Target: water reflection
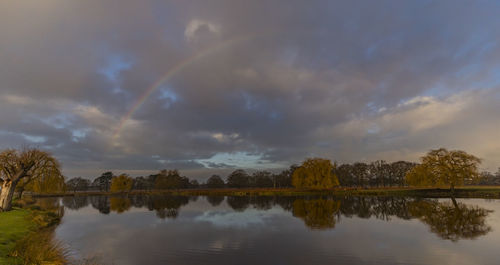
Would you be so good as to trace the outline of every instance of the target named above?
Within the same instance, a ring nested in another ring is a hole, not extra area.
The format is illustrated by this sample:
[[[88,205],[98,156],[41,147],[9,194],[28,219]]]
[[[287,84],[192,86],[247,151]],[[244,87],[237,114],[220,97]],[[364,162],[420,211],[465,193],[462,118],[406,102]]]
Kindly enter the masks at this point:
[[[416,219],[429,226],[431,232],[446,240],[457,241],[461,239],[473,239],[491,232],[491,228],[486,222],[487,217],[492,211],[475,206],[462,203],[458,203],[454,200],[450,201],[442,201],[435,199],[423,199],[399,197],[346,197],[342,198],[330,197],[288,197],[254,196],[207,196],[206,200],[214,207],[219,206],[226,200],[228,206],[237,212],[244,212],[250,208],[265,211],[270,209],[274,206],[280,206],[283,210],[291,212],[293,216],[302,220],[307,227],[316,230],[334,229],[340,219],[356,217],[364,219],[373,218],[389,221],[394,217],[405,220]],[[63,197],[62,202],[67,209],[77,210],[90,205],[104,215],[113,212],[120,214],[129,211],[132,207],[141,208],[146,208],[150,211],[154,211],[157,217],[163,219],[169,218],[174,219],[179,216],[181,208],[191,201],[196,201],[198,197],[153,195],[135,195],[131,196],[108,197],[104,196],[78,197]],[[52,205],[53,201],[43,200]]]
[[[131,207],[131,202],[129,198],[127,197],[111,197],[110,200],[110,210],[118,213],[122,213],[128,211]]]
[[[306,225],[307,226],[313,229],[321,229],[334,228],[336,223],[337,213],[339,212],[341,203],[337,200],[319,199],[298,199],[293,202],[293,216],[297,217],[303,220]]]
[[[491,231],[491,227],[486,224],[486,218],[491,211],[475,206],[467,205],[463,203],[449,202],[425,201],[416,201],[409,204],[409,212],[413,217],[417,218],[426,224],[430,226],[432,232],[438,235],[439,237],[453,241],[457,241],[460,239],[473,239],[486,234]]]
[[[206,198],[209,203],[214,207],[218,206],[223,202],[225,197],[223,196],[207,196]]]

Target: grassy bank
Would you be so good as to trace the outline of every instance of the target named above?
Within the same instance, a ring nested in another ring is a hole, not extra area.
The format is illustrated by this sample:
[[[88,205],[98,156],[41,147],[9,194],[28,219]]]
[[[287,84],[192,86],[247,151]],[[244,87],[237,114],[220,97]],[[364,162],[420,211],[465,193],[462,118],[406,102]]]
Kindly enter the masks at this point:
[[[29,220],[31,213],[29,210],[22,209],[18,208],[14,208],[12,211],[0,213],[0,264],[11,264],[13,260],[6,256],[14,249],[16,242],[17,242],[28,235],[33,228],[34,223]]]
[[[229,188],[219,189],[196,189],[174,190],[131,191],[127,194],[157,194],[174,195],[197,196],[245,196],[249,195],[256,196],[290,196],[313,195],[355,196],[402,196],[421,197],[442,198],[450,196],[450,190],[446,188],[426,188],[404,187],[387,187],[383,188],[339,188],[327,190],[306,190],[290,188],[275,189],[269,188],[253,188],[233,189]],[[500,186],[466,186],[455,189],[455,197],[460,198],[500,198]],[[101,195],[115,195],[124,193],[101,192],[97,191],[90,191],[88,192],[78,192],[50,194],[41,194],[36,196],[78,196]]]
[[[24,201],[17,203],[13,210],[6,212],[0,212],[0,264],[65,264],[66,261],[64,248],[59,244],[53,240],[53,230],[60,220],[62,214],[56,209],[52,209],[42,210],[38,205],[26,205]],[[18,207],[22,204],[23,208]]]

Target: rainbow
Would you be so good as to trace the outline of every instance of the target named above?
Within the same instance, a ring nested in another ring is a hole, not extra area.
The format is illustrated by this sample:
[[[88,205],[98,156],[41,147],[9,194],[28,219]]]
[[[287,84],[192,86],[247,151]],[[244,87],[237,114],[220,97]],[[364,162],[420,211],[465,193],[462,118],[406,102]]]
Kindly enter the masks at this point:
[[[181,61],[168,70],[165,74],[143,93],[133,105],[131,109],[122,117],[119,124],[117,128],[113,134],[113,138],[118,137],[123,129],[125,124],[132,116],[144,103],[158,87],[180,72],[193,63],[202,58],[212,53],[241,42],[243,42],[253,38],[253,35],[245,35],[223,41],[216,45],[206,48],[190,57]]]

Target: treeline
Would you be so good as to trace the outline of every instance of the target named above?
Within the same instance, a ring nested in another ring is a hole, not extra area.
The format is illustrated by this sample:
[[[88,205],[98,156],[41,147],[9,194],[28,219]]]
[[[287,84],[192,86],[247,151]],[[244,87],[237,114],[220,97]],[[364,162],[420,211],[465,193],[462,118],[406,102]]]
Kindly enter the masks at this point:
[[[487,172],[476,174],[477,165],[473,163],[473,168],[467,172],[457,171],[460,167],[455,170],[451,164],[450,168],[454,169],[451,173],[445,168],[439,168],[424,159],[421,164],[405,161],[400,161],[389,163],[383,160],[379,160],[369,163],[358,162],[350,164],[332,164],[329,160],[318,158],[307,159],[299,166],[294,164],[289,168],[278,173],[273,173],[266,171],[259,171],[249,174],[245,170],[237,169],[224,178],[218,175],[213,175],[201,184],[196,180],[180,175],[179,170],[162,170],[158,173],[147,176],[142,176],[133,178],[125,174],[116,176],[111,172],[106,172],[92,181],[79,177],[68,180],[66,186],[68,191],[101,191],[124,192],[135,190],[195,189],[202,188],[206,189],[225,188],[287,188],[291,187],[313,189],[329,189],[336,186],[365,188],[370,187],[401,187],[410,185],[422,185],[437,186],[450,183],[442,179],[453,179],[451,185],[465,185],[469,184],[482,185],[500,185],[500,170],[495,174]],[[443,164],[450,163],[446,160],[453,155],[465,155],[457,151],[448,151],[444,149],[430,151],[443,155],[438,160]]]
[[[115,191],[148,190],[178,189],[217,188],[284,188],[297,187],[298,184],[293,185],[293,176],[308,173],[299,171],[307,168],[303,166],[293,165],[289,168],[278,173],[274,173],[267,171],[258,171],[251,174],[241,169],[237,169],[224,178],[218,175],[213,175],[207,179],[205,183],[200,183],[196,180],[180,175],[179,170],[162,170],[158,173],[147,176],[141,176],[133,178],[123,174],[116,177],[112,172],[106,172],[92,181],[80,177],[69,179],[66,183],[68,191]],[[363,163],[359,162],[351,164],[331,165],[318,165],[326,168],[334,179],[338,179],[339,186],[348,187],[378,187],[405,186],[405,174],[414,167],[416,163],[401,161],[390,163],[383,161],[376,161],[371,163]],[[329,161],[322,159],[309,159],[308,161]],[[319,181],[319,185],[326,185]]]
[[[162,170],[158,173],[147,176],[141,176],[133,178],[123,174],[117,176],[110,172],[106,172],[92,181],[84,178],[78,177],[70,179],[66,182],[67,191],[111,191],[150,190],[181,189],[214,188],[246,188],[255,187],[270,188],[274,187],[277,188],[292,187],[291,182],[291,175],[295,166],[288,170],[284,170],[278,174],[274,174],[267,171],[259,171],[250,175],[244,170],[239,169],[232,172],[224,181],[220,175],[213,175],[207,179],[205,183],[200,183],[196,180],[180,175],[179,170]]]

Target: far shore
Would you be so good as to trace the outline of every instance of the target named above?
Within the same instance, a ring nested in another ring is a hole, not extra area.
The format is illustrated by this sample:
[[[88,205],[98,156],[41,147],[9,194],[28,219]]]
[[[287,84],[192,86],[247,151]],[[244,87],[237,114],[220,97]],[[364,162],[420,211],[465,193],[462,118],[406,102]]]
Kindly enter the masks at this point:
[[[92,191],[82,191],[45,194],[31,194],[32,196],[39,197],[81,196],[104,195],[116,196],[121,195],[166,195],[189,196],[295,196],[318,195],[341,196],[405,196],[416,197],[439,198],[448,198],[451,196],[450,189],[445,187],[440,188],[432,187],[387,187],[365,188],[354,188],[348,187],[344,188],[343,187],[325,190],[310,190],[290,188],[228,188],[206,189],[157,190],[134,190],[126,192]],[[459,198],[473,198],[500,199],[500,186],[464,186],[456,188],[454,197]]]

